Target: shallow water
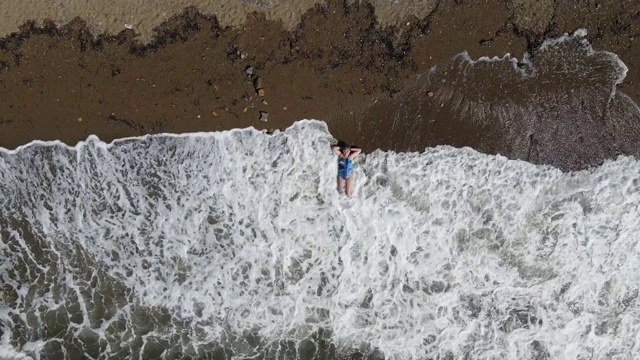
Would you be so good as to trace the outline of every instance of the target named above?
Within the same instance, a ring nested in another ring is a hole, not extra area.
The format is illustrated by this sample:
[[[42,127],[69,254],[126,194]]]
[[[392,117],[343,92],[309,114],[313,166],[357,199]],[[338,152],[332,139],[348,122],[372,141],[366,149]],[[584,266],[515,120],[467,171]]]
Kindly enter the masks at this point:
[[[336,161],[329,148],[331,139],[324,122],[302,121],[272,136],[250,129],[216,133],[151,136],[121,140],[107,146],[94,137],[71,148],[59,143],[33,143],[11,152],[0,152],[0,279],[3,285],[0,319],[0,348],[39,358],[221,358],[326,359],[357,353],[401,359],[449,358],[488,359],[631,359],[640,352],[639,255],[640,161],[624,156],[588,171],[565,173],[553,168],[482,154],[468,148],[436,147],[420,153],[372,152],[355,161],[356,191],[353,199],[342,198],[335,189]]]
[[[469,146],[484,153],[497,154],[538,164],[547,164],[567,171],[587,169],[622,154],[637,156],[640,152],[640,109],[630,98],[617,88],[623,82],[628,69],[615,53],[594,50],[587,40],[585,30],[579,30],[574,33],[546,41],[533,53],[518,57],[510,54],[500,57],[472,59],[467,53],[461,53],[409,82],[393,100],[382,100],[354,118],[374,119],[361,127],[380,130],[360,133],[360,142],[377,144],[381,148],[403,151],[421,151],[425,146],[450,145],[458,147]]]

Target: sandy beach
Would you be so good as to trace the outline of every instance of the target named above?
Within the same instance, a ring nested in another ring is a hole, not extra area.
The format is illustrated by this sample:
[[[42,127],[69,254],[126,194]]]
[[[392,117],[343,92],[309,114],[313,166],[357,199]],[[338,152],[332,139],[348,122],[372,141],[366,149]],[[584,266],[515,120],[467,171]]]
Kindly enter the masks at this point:
[[[360,359],[628,359],[639,353],[640,234],[640,1],[636,0],[202,0],[31,0],[0,0],[0,301],[0,358],[93,359]],[[343,162],[354,194],[341,192],[334,139],[362,147],[365,155]]]
[[[164,132],[212,131],[253,126],[260,129],[281,129],[302,118],[325,120],[336,137],[363,146],[367,152],[377,148],[418,151],[433,145],[471,146],[482,151],[524,158],[509,147],[501,146],[500,133],[492,137],[495,126],[482,127],[484,135],[476,137],[478,129],[463,122],[455,126],[440,126],[428,137],[413,141],[381,135],[406,93],[407,84],[465,50],[472,59],[510,54],[521,61],[526,51],[534,58],[542,41],[584,28],[595,51],[615,52],[629,69],[619,88],[634,101],[640,99],[638,44],[640,5],[622,1],[578,3],[542,1],[402,1],[346,2],[334,0],[325,3],[276,1],[208,3],[123,1],[112,3],[70,1],[52,7],[42,2],[7,4],[0,31],[5,36],[0,43],[0,82],[3,88],[0,105],[0,146],[11,149],[35,139],[46,140],[59,139],[72,145],[94,133],[106,142],[121,137]],[[581,168],[603,160],[601,156],[594,160],[584,159],[571,166],[544,158],[524,159],[569,168]],[[635,146],[604,151],[604,157],[635,151]],[[447,125],[455,115],[440,112],[434,122]],[[422,89],[426,104],[431,100],[428,93],[439,89]]]

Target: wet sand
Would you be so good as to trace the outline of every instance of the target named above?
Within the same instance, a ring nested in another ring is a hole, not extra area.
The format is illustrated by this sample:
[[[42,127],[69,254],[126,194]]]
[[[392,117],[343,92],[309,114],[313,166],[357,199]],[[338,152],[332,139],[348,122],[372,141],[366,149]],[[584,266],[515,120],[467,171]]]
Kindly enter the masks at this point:
[[[212,131],[253,126],[260,129],[282,129],[303,117],[327,121],[334,136],[362,146],[366,149],[419,150],[438,144],[473,147],[485,152],[513,155],[501,145],[500,130],[490,127],[451,126],[453,119],[444,111],[439,111],[435,130],[413,142],[385,135],[393,125],[391,119],[406,95],[406,86],[435,66],[466,50],[473,59],[483,56],[501,56],[508,52],[521,59],[526,50],[534,56],[543,40],[585,27],[594,49],[617,53],[630,70],[620,87],[634,102],[640,100],[640,46],[636,38],[640,37],[640,5],[625,1],[565,3],[546,1],[441,1],[432,3],[406,2],[346,2],[333,0],[323,4],[299,3],[294,7],[281,2],[229,3],[227,10],[202,7],[180,7],[182,13],[171,15],[176,5],[148,9],[132,0],[138,19],[127,20],[132,29],[118,30],[124,15],[109,15],[112,23],[100,18],[100,10],[89,15],[69,4],[63,15],[20,9],[15,21],[34,20],[21,26],[20,32],[7,35],[0,43],[0,146],[11,149],[35,139],[48,140],[58,139],[72,145],[94,133],[106,142],[121,137],[164,132]],[[594,165],[587,157],[572,165],[533,156],[524,160],[573,169]],[[634,146],[609,151],[607,156],[636,151]],[[58,27],[74,15],[84,16]],[[1,31],[12,31],[12,25],[6,22]],[[420,7],[418,17],[407,14]]]

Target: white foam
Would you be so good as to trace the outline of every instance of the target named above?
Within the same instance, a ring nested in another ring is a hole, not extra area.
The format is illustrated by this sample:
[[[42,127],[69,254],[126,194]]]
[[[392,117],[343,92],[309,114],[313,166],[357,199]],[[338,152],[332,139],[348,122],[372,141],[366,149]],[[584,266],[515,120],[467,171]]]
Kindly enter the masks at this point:
[[[539,49],[543,51],[547,50],[553,47],[558,47],[565,43],[572,41],[579,41],[580,43],[586,51],[586,56],[593,56],[597,54],[600,54],[609,58],[615,63],[617,76],[612,91],[615,91],[615,85],[621,84],[626,76],[628,68],[620,58],[615,53],[607,51],[598,51],[596,52],[586,38],[587,34],[587,30],[583,28],[575,30],[573,34],[570,35],[566,33],[562,36],[555,38],[545,40]]]
[[[572,42],[578,42],[586,57],[579,56],[575,58],[582,60],[595,56],[602,56],[608,58],[612,63],[617,76],[612,84],[612,92],[615,92],[615,86],[621,84],[624,80],[628,71],[628,67],[624,63],[617,54],[607,51],[595,51],[586,38],[587,34],[587,29],[579,29],[570,34],[566,33],[559,37],[546,39],[537,50],[539,56],[545,52],[555,48],[562,48],[567,52],[567,45]],[[516,56],[507,53],[502,56],[482,56],[476,59],[471,58],[466,50],[454,56],[451,60],[459,60],[464,63],[471,66],[481,64],[500,64],[506,62],[511,63],[512,68],[522,79],[526,79],[535,76],[536,70],[536,64],[531,59],[531,54],[525,52],[520,62]],[[429,70],[431,74],[439,70],[440,67],[446,68],[451,67],[449,63],[442,65],[436,65]],[[566,69],[570,69],[576,65],[569,62],[574,59],[566,59],[556,56],[561,61],[567,61]]]
[[[638,339],[640,306],[637,299],[640,270],[639,218],[640,162],[625,156],[593,170],[566,174],[552,168],[480,154],[472,150],[440,147],[417,153],[374,152],[356,160],[356,190],[354,199],[341,198],[335,189],[336,161],[329,148],[330,136],[324,123],[302,120],[283,132],[270,136],[251,129],[214,133],[150,136],[105,144],[93,137],[71,148],[56,143],[34,144],[0,155],[0,180],[7,195],[0,200],[2,218],[14,216],[17,200],[25,207],[20,210],[62,256],[77,242],[112,277],[125,284],[143,305],[168,307],[179,318],[207,322],[205,337],[191,340],[195,346],[218,340],[227,331],[256,330],[264,339],[300,338],[323,325],[342,346],[375,346],[394,358],[420,358],[451,353],[457,358],[468,354],[475,359],[522,359],[534,352],[534,339],[555,359],[572,359],[583,353],[599,359],[608,354],[631,354],[640,352]],[[69,266],[64,278],[74,290],[74,269]],[[118,313],[128,319],[128,308]],[[102,335],[104,327],[92,329]],[[59,172],[48,171],[51,163]],[[5,312],[0,319],[8,324]]]
[[[31,357],[28,357],[28,356],[15,351],[12,347],[0,344],[0,360],[31,360]]]
[[[540,50],[545,50],[573,40],[579,40],[582,44],[588,45],[588,41],[586,39],[587,34],[587,30],[583,28],[575,30],[573,34],[566,33],[561,36],[554,38],[545,39],[545,40],[540,47]]]

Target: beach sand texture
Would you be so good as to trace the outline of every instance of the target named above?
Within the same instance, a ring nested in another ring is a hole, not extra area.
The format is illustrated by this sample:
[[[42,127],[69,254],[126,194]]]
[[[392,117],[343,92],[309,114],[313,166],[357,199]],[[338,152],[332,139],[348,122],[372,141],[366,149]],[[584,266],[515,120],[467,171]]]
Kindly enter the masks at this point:
[[[42,0],[26,1],[2,0],[0,5],[3,10],[0,20],[0,37],[18,30],[20,25],[33,19],[38,25],[47,18],[57,25],[63,25],[78,17],[85,20],[93,34],[115,34],[127,28],[133,28],[142,42],[149,42],[153,35],[153,29],[187,7],[195,7],[201,14],[216,16],[221,26],[240,26],[245,22],[247,14],[255,11],[264,13],[268,20],[282,21],[284,28],[292,29],[299,24],[302,15],[320,1],[314,0],[236,0],[214,1],[182,0],[118,0],[110,1],[88,0]],[[375,6],[376,17],[383,26],[392,25],[399,25],[402,20],[413,17],[423,18],[429,15],[437,6],[438,0],[397,1],[387,0],[374,0],[370,2]]]
[[[640,99],[640,28],[640,3],[625,1],[594,2],[505,0],[375,1],[227,1],[223,2],[118,0],[114,1],[2,1],[0,53],[0,146],[11,149],[35,139],[58,140],[73,144],[94,133],[106,142],[121,137],[163,132],[215,131],[253,126],[259,129],[282,129],[303,118],[327,121],[333,135],[371,150],[376,148],[415,152],[434,145],[469,146],[482,151],[573,169],[598,163],[610,156],[635,152],[634,114],[623,115],[630,123],[623,126],[604,119],[604,127],[591,131],[589,141],[576,138],[576,146],[604,148],[595,155],[587,151],[569,164],[542,156],[534,147],[553,149],[553,145],[539,143],[547,137],[507,128],[516,122],[500,120],[516,114],[536,100],[540,111],[528,121],[534,127],[549,119],[568,129],[573,127],[562,114],[578,114],[577,125],[602,119],[601,109],[608,109],[605,118],[622,114],[610,112],[623,107],[633,113],[633,106],[606,94],[580,94],[590,83],[621,91],[636,102]],[[562,51],[542,64],[538,82],[520,81],[511,76],[514,60],[522,69],[525,52],[535,68],[542,42],[583,28],[588,32],[585,39],[599,55],[592,58],[580,50]],[[429,83],[429,70],[448,62],[463,51],[472,59],[512,56],[503,59],[503,70],[493,77],[483,68],[465,67],[449,85]],[[610,78],[603,79],[600,74],[618,72],[615,58],[604,62],[597,59],[610,57],[606,52],[615,53],[628,69],[623,82]],[[460,105],[472,102],[478,112],[473,119],[460,120]],[[501,137],[506,134],[528,144],[524,150]],[[505,112],[495,104],[521,104]],[[469,87],[463,84],[476,84],[475,92],[460,96]],[[577,113],[581,100],[591,110]],[[576,70],[575,76],[553,72]],[[413,98],[414,105],[404,106],[407,98]],[[562,100],[566,93],[574,94],[573,99]]]
[[[203,14],[216,17],[221,26],[241,26],[246,20],[247,14],[254,12],[264,13],[267,20],[282,21],[284,28],[293,29],[299,24],[302,15],[315,5],[325,3],[317,0],[238,0],[216,1],[178,0],[116,0],[107,2],[95,0],[37,0],[29,1],[1,0],[0,5],[3,11],[0,15],[0,37],[18,31],[21,25],[28,21],[34,21],[40,26],[44,20],[50,20],[59,26],[66,24],[78,17],[86,21],[93,35],[104,34],[116,34],[127,28],[134,29],[140,41],[147,42],[152,39],[154,29],[174,15],[178,14],[188,7],[193,7]],[[428,16],[440,6],[452,0],[371,0],[377,20],[381,26],[401,26],[410,18],[422,19]],[[513,22],[522,30],[541,33],[546,29],[554,14],[554,5],[552,0],[505,0],[504,3],[512,13]],[[456,4],[488,2],[497,4],[504,2],[499,0],[481,1],[455,0]],[[347,0],[351,3],[362,3],[361,0]],[[477,16],[492,17],[491,12]]]

